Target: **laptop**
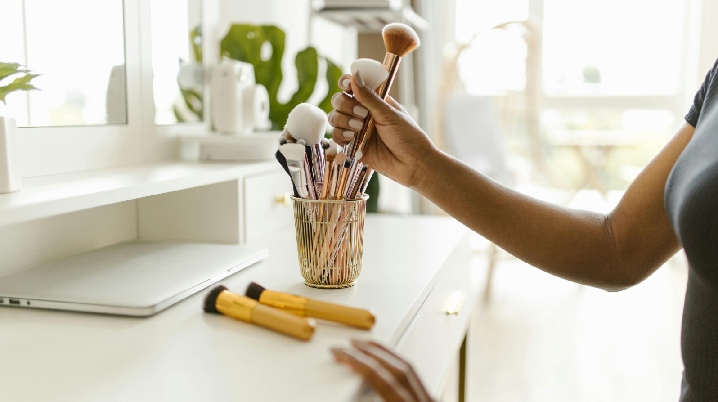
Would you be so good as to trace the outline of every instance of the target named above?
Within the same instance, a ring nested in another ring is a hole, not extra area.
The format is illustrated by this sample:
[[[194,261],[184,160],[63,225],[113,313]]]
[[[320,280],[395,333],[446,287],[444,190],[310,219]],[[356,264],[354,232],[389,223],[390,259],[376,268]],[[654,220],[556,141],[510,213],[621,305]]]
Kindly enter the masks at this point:
[[[86,312],[130,316],[151,316],[230,275],[240,271],[264,259],[268,254],[266,248],[237,245],[133,241],[114,245],[38,266],[28,270],[0,277],[0,306]]]

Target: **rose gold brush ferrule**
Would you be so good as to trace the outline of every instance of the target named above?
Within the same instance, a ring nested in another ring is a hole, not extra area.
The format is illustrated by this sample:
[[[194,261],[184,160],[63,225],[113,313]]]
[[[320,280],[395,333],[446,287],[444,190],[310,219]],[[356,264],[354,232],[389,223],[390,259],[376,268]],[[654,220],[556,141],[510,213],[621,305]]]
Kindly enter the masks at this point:
[[[346,199],[356,199],[355,195],[357,192],[361,183],[363,175],[366,171],[367,167],[360,162],[358,162],[353,175],[349,183],[349,186],[346,195]]]
[[[375,121],[371,116],[366,119],[361,130],[356,135],[348,147],[347,154],[353,161],[356,157],[357,151],[361,151],[362,156],[368,143],[372,135],[375,128]],[[385,100],[389,93],[392,83],[396,76],[402,57],[391,53],[386,53],[383,64],[387,69],[389,73],[387,80],[376,91],[380,98]]]
[[[307,198],[315,200],[317,199],[316,188],[314,184],[314,176],[312,176],[312,165],[308,156],[304,160],[304,179],[306,182],[307,186],[306,188],[308,193]]]
[[[348,194],[351,199],[358,199],[362,193],[362,189],[365,183],[369,168],[365,166],[363,166],[358,172],[357,176],[354,181]]]
[[[330,193],[330,188],[332,185],[334,174],[335,167],[334,163],[332,158],[332,160],[327,160],[325,164],[324,178],[322,184],[322,188],[320,194],[320,199],[325,201]]]
[[[307,155],[308,164],[312,179],[315,198],[313,199],[319,199],[321,194],[324,177],[325,162],[324,151],[320,143],[308,146],[309,151]]]
[[[351,175],[353,166],[354,164],[347,158],[346,162],[339,169],[339,173],[336,188],[334,195],[335,199],[343,199],[348,185],[349,179]]]
[[[361,185],[360,191],[357,197],[362,194],[365,194],[369,183],[374,172],[374,170],[370,168],[368,168],[365,176]]]

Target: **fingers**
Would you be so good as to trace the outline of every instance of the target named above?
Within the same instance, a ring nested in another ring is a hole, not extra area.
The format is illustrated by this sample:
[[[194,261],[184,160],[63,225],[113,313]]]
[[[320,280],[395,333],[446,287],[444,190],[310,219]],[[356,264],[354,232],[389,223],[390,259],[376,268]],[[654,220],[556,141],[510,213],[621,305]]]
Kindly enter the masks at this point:
[[[338,145],[343,146],[349,143],[353,139],[357,132],[351,130],[347,130],[342,128],[334,128],[332,131],[332,138]]]
[[[367,117],[369,113],[366,107],[362,106],[356,99],[344,93],[340,92],[333,95],[331,99],[331,104],[334,109],[345,114],[353,116],[358,118],[363,119]]]
[[[399,384],[398,385],[391,373],[375,360],[358,350],[349,348],[335,348],[331,350],[337,361],[348,366],[363,377],[368,384],[386,401],[392,402],[397,401],[408,402],[413,400],[412,396]]]
[[[361,75],[357,72],[353,77],[351,85],[354,97],[357,101],[368,109],[371,115],[378,124],[387,124],[392,117],[396,116],[396,110],[374,92],[372,89],[365,85]]]
[[[334,127],[333,134],[332,134],[334,141],[340,145],[344,145],[353,139],[356,133],[361,130],[368,115],[368,110],[353,98],[344,93],[335,93],[331,100],[332,107],[336,109],[329,113],[328,118],[329,124]]]
[[[348,94],[351,94],[352,90],[351,85],[351,74],[344,74],[339,78],[338,82],[338,86],[344,91]]]
[[[381,344],[371,341],[353,340],[352,345],[361,351],[372,357],[393,375],[396,380],[408,390],[416,401],[425,402],[430,402],[431,398],[425,388],[419,377],[411,365],[392,351]]]

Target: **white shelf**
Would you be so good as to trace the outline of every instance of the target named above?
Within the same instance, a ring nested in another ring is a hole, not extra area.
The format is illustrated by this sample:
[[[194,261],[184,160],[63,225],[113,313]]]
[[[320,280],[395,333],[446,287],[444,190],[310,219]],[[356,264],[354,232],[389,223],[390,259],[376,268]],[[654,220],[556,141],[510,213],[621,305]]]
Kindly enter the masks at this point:
[[[187,163],[167,163],[140,165],[109,169],[23,179],[23,190],[7,194],[0,194],[0,225],[7,225],[102,206],[145,197],[228,181],[244,176],[266,171],[272,166],[278,165],[276,161],[268,161],[260,163],[234,164]]]

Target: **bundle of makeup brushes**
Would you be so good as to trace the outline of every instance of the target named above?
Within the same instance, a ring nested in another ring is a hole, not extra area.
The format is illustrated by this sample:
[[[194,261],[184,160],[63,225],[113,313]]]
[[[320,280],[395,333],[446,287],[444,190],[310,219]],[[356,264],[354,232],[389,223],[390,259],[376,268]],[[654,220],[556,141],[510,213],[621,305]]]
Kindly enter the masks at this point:
[[[285,128],[279,138],[279,148],[275,156],[284,169],[291,178],[295,197],[316,200],[352,200],[360,198],[364,193],[372,175],[373,171],[360,161],[368,143],[375,130],[375,122],[371,116],[366,117],[362,127],[346,147],[341,147],[332,140],[324,138],[328,123],[326,114],[319,108],[307,103],[302,103],[294,108],[289,114]],[[385,25],[382,34],[386,49],[384,63],[369,59],[358,59],[350,66],[353,75],[359,72],[365,84],[374,90],[384,100],[388,94],[402,58],[417,48],[420,43],[417,33],[409,26],[397,23]]]

